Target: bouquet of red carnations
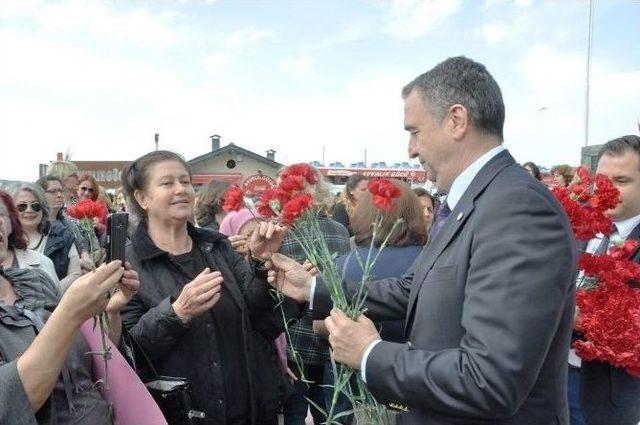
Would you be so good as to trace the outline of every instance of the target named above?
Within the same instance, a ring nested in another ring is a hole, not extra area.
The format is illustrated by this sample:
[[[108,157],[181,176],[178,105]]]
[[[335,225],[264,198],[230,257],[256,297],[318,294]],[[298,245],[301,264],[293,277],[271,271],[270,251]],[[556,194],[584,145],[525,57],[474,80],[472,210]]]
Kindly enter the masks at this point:
[[[620,245],[611,247],[606,254],[583,253],[578,259],[578,268],[581,270],[577,285],[576,301],[579,314],[575,328],[582,333],[583,339],[575,341],[573,346],[579,356],[586,361],[601,361],[623,369],[633,376],[640,376],[640,279],[640,264],[630,259],[638,253],[638,242],[629,240]],[[555,188],[554,192],[569,216],[576,238],[585,241],[589,240],[597,236],[608,237],[613,229],[611,220],[605,213],[619,204],[619,192],[608,178],[602,175],[593,176],[580,166],[577,171],[578,179],[568,188]]]
[[[384,241],[376,253],[374,247],[374,243],[382,218],[379,213],[377,222],[373,223],[373,234],[369,254],[366,259],[358,258],[363,268],[363,278],[356,294],[352,297],[346,293],[342,284],[343,277],[335,261],[336,255],[329,250],[317,218],[318,212],[313,208],[314,200],[312,187],[317,183],[317,177],[308,164],[295,164],[287,167],[282,174],[277,187],[265,190],[259,200],[257,210],[262,217],[273,219],[290,228],[290,232],[302,248],[308,259],[319,272],[335,306],[355,321],[365,310],[364,305],[366,297],[366,282],[371,279],[372,270],[379,255],[388,241]],[[368,391],[358,374],[352,369],[333,362],[334,383],[332,401],[328,411],[309,400],[315,407],[325,415],[327,424],[338,423],[337,419],[354,413],[355,409],[362,408],[368,417],[367,423],[380,424],[389,423],[385,408],[378,404]],[[390,181],[383,179],[371,179],[368,188],[379,211],[389,210],[395,199],[400,196],[400,189]],[[228,209],[241,208],[243,204],[241,200],[242,194],[240,188],[233,188],[227,194],[224,201]],[[335,408],[342,393],[352,402],[353,409],[346,412],[336,412]],[[350,383],[354,375],[358,383],[354,389]],[[392,234],[395,229],[396,222],[386,239]]]

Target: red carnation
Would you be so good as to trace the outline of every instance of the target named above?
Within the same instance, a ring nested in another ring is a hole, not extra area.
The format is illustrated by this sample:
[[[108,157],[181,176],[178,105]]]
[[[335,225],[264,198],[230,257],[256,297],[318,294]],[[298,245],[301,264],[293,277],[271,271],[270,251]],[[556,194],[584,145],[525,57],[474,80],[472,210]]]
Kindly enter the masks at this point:
[[[72,206],[67,209],[67,214],[71,217],[79,220],[86,219],[92,220],[97,217],[102,223],[105,219],[108,212],[106,207],[102,201],[94,201],[90,199],[82,199],[74,206]]]
[[[297,191],[303,191],[305,187],[305,181],[306,181],[304,176],[292,175],[287,175],[286,177],[282,177],[280,181],[279,188],[285,192],[289,193]]]
[[[373,201],[377,208],[387,211],[391,209],[394,199],[399,197],[401,193],[399,188],[389,180],[385,179],[370,179],[368,185],[368,190],[373,196]]]
[[[307,183],[312,184],[317,184],[317,178],[310,165],[305,163],[298,163],[287,166],[281,176],[281,179],[284,179],[290,176],[296,176],[303,177]]]
[[[580,180],[572,184],[570,188],[554,188],[553,192],[566,211],[577,239],[582,240],[590,240],[600,233],[608,236],[612,230],[612,222],[605,212],[615,207],[619,201],[619,192],[608,177],[598,174],[593,178],[583,167],[579,167],[577,173]]]
[[[581,166],[580,166],[576,169],[576,173],[579,179],[580,183],[584,184],[586,186],[590,186],[594,181],[593,177],[585,167]]]
[[[227,212],[238,211],[244,207],[244,194],[241,188],[234,185],[229,188],[225,194],[223,200],[224,198],[223,209]]]
[[[600,211],[604,212],[617,206],[619,202],[619,191],[608,177],[598,174],[595,178],[595,184],[596,188],[593,199],[591,202],[592,207]]]
[[[575,341],[574,347],[581,358],[588,361],[596,360],[608,363],[615,367],[622,368],[631,375],[640,377],[640,289],[630,287],[626,285],[605,285],[601,283],[594,289],[578,291],[576,296],[580,314],[575,328],[583,333],[585,340]]]
[[[291,226],[294,224],[295,220],[301,217],[313,204],[313,198],[310,194],[306,193],[302,193],[292,198],[287,202],[284,205],[282,209],[282,213],[280,217],[284,225],[285,224]]]
[[[275,201],[277,202],[276,197],[276,190],[272,188],[265,189],[260,198],[257,208],[260,215],[266,218],[271,218],[277,216],[276,212],[272,209],[272,202]]]

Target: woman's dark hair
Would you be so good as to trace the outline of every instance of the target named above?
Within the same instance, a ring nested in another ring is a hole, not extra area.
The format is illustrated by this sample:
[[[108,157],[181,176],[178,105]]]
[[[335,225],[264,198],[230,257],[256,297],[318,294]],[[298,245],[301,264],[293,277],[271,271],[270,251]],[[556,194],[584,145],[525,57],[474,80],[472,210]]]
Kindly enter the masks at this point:
[[[78,181],[80,185],[83,181],[89,181],[93,190],[91,193],[91,200],[94,201],[98,200],[98,199],[100,195],[100,187],[96,180],[92,175],[88,174],[85,174],[80,177]]]
[[[9,193],[0,189],[0,198],[3,202],[8,213],[12,228],[11,234],[8,235],[8,247],[11,249],[27,249],[28,244],[26,235],[19,219],[19,214],[15,206],[13,199]]]
[[[46,192],[48,190],[48,186],[49,182],[56,182],[60,183],[62,189],[64,192],[65,188],[64,181],[57,176],[49,175],[45,175],[37,180],[36,183],[39,186]],[[55,218],[58,220],[64,220],[64,208],[61,208],[58,212]]]
[[[195,219],[198,226],[205,227],[210,225],[215,222],[215,216],[223,211],[222,207],[224,200],[224,195],[231,185],[230,183],[222,181],[217,181],[213,180],[201,188],[198,195],[199,199],[195,209]]]
[[[149,173],[149,169],[154,165],[161,162],[170,161],[176,161],[185,167],[191,180],[192,175],[191,168],[181,155],[172,152],[164,150],[150,152],[140,157],[124,168],[121,177],[122,185],[125,195],[136,214],[143,218],[147,217],[146,211],[141,207],[135,198],[134,194],[136,190],[143,190],[148,186]]]
[[[391,181],[400,189],[401,193],[400,197],[395,199],[390,210],[382,212],[382,222],[373,244],[379,247],[392,230],[394,224],[398,219],[402,219],[389,238],[387,246],[396,246],[425,245],[427,237],[427,230],[425,226],[423,209],[417,196],[406,183],[393,179]],[[367,191],[362,197],[360,202],[356,208],[350,222],[351,227],[354,233],[356,246],[368,246],[371,242],[373,235],[372,225],[377,219],[378,210],[374,204],[372,195]]]
[[[539,168],[535,163],[531,162],[527,162],[522,165],[524,169],[528,168],[531,170],[532,174],[536,179],[540,181],[541,179],[541,174]]]

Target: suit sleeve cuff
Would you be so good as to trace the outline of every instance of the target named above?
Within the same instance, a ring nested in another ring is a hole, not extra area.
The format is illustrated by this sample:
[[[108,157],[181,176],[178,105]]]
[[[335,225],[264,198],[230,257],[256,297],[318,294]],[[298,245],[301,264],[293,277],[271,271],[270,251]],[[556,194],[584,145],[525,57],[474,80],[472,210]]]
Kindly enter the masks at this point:
[[[363,381],[363,382],[367,383],[366,376],[366,368],[367,360],[369,355],[373,349],[378,343],[382,341],[381,339],[376,339],[378,340],[373,341],[369,344],[365,350],[362,358],[360,367],[361,377]]]

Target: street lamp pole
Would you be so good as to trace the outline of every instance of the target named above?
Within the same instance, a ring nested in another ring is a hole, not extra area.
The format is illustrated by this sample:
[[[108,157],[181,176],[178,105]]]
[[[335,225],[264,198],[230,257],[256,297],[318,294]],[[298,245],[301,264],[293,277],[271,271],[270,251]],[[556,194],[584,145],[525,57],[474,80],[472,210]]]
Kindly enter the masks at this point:
[[[585,89],[584,134],[584,146],[589,146],[589,126],[590,104],[590,81],[591,59],[593,22],[592,18],[593,0],[588,0],[587,34],[587,54],[586,61],[585,84]]]

